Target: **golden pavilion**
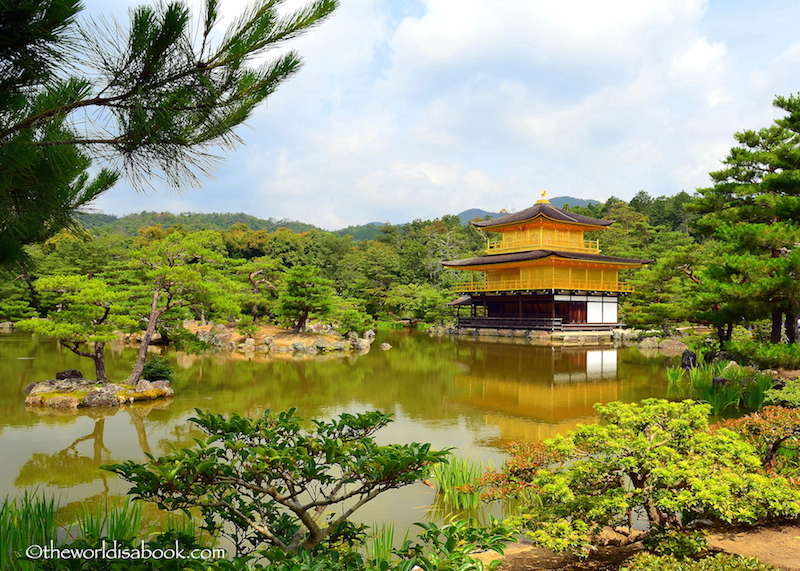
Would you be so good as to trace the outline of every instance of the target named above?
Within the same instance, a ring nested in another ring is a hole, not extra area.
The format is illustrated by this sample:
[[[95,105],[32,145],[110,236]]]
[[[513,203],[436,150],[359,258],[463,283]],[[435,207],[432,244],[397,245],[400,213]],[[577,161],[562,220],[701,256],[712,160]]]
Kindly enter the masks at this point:
[[[457,284],[456,291],[465,295],[450,304],[459,308],[458,327],[547,330],[578,330],[601,331],[621,326],[618,319],[618,300],[620,295],[633,291],[633,287],[619,280],[619,270],[641,267],[650,261],[601,255],[599,241],[585,239],[585,233],[608,228],[614,221],[601,220],[565,211],[552,205],[544,197],[527,209],[491,220],[471,222],[480,230],[497,234],[497,239],[488,241],[487,254],[473,258],[443,262],[444,267],[472,272],[470,281]],[[470,308],[468,317],[461,317],[461,309],[466,306]]]

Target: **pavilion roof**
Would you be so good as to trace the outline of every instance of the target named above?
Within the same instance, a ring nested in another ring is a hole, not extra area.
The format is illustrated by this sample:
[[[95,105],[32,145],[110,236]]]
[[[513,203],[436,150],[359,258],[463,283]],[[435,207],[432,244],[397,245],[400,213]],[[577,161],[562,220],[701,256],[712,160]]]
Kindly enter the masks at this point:
[[[641,265],[649,263],[653,260],[639,259],[632,259],[595,254],[546,250],[531,250],[529,251],[503,254],[488,255],[465,259],[441,262],[445,267],[464,267],[471,266],[535,260],[554,256],[567,259],[612,263],[616,263],[624,265]]]
[[[483,221],[475,221],[471,223],[480,228],[490,228],[528,221],[540,216],[567,223],[591,226],[606,227],[612,224],[613,221],[597,219],[565,211],[554,206],[548,202],[538,202],[531,207],[524,210],[503,216],[499,218]]]

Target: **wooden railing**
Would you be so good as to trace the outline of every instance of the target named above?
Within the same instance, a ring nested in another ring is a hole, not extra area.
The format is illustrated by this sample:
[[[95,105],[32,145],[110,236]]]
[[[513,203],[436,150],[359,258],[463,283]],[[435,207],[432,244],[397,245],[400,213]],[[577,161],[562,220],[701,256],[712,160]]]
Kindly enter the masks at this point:
[[[549,289],[618,292],[634,292],[634,287],[623,282],[613,281],[566,279],[551,279],[549,280],[504,280],[488,282],[480,281],[461,282],[456,284],[455,292],[519,291],[530,290],[544,290]]]
[[[600,253],[599,240],[583,240],[582,244],[573,240],[567,240],[551,238],[547,238],[543,240],[538,236],[531,236],[527,238],[510,239],[491,241],[488,242],[488,251],[492,253],[499,253],[503,251],[510,252],[531,249],[548,248],[567,251],[595,253]]]
[[[562,329],[562,318],[520,318],[498,317],[459,317],[457,321],[457,327],[497,328],[500,329],[531,329],[555,331]]]

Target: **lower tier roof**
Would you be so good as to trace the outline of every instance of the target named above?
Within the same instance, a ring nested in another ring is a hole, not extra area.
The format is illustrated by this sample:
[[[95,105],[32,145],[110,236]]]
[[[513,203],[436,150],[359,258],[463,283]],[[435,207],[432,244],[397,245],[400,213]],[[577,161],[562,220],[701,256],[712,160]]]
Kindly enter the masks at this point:
[[[653,260],[639,259],[631,259],[595,254],[546,250],[532,250],[522,252],[488,255],[459,260],[441,262],[445,267],[463,267],[535,260],[553,256],[561,258],[585,261],[591,261],[636,266],[647,264]]]

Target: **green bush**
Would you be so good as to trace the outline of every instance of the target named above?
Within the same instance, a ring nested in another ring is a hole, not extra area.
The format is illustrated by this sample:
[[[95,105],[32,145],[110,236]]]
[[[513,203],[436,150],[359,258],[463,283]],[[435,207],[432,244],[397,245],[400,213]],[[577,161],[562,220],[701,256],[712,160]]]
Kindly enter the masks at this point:
[[[337,329],[340,334],[344,336],[353,331],[361,336],[374,325],[374,321],[369,314],[356,308],[348,308],[341,312],[338,317],[338,325]]]
[[[762,368],[774,369],[775,368],[800,369],[800,344],[782,344],[760,343],[750,341],[748,342],[729,343],[728,348],[737,358]]]
[[[698,361],[702,362],[704,356],[708,353],[715,350],[718,346],[718,342],[715,337],[709,334],[694,334],[681,338],[681,342],[687,345],[689,349],[696,353],[698,357]]]
[[[749,330],[742,326],[738,325],[733,328],[730,341],[736,343],[747,342],[753,340],[753,334]]]
[[[175,378],[174,370],[170,361],[167,357],[156,354],[147,354],[145,364],[140,378],[148,381],[165,380],[172,382]]]
[[[172,339],[175,349],[184,352],[194,354],[201,354],[206,352],[214,347],[211,343],[201,340],[198,336],[187,329],[182,327],[172,334]]]
[[[703,553],[708,547],[707,539],[702,531],[687,532],[661,526],[654,526],[643,540],[644,547],[649,552],[658,555],[669,555],[681,560]]]
[[[800,408],[800,379],[794,379],[786,381],[783,387],[770,389],[765,392],[765,404],[777,405],[789,408]]]
[[[254,320],[252,316],[243,316],[238,320],[237,327],[237,331],[242,335],[246,336],[250,338],[258,331],[258,326],[254,324]]]
[[[739,435],[727,429],[709,430],[708,419],[711,406],[690,401],[676,402],[647,398],[637,405],[618,402],[594,405],[603,423],[577,426],[574,431],[540,442],[515,444],[509,447],[509,457],[501,470],[490,470],[481,479],[486,499],[520,498],[532,539],[542,547],[588,554],[606,527],[628,527],[631,513],[642,513],[651,529],[668,528],[680,533],[693,533],[686,526],[693,518],[728,523],[751,523],[770,518],[800,515],[800,492],[783,476],[764,473],[761,460],[752,446]],[[687,549],[697,538],[674,543],[673,549]],[[536,502],[528,502],[525,497],[536,497]]]
[[[762,563],[753,557],[742,557],[735,555],[721,553],[695,561],[691,560],[680,560],[672,556],[659,556],[648,553],[639,553],[632,558],[630,564],[620,569],[620,571],[778,571],[773,567]]]

